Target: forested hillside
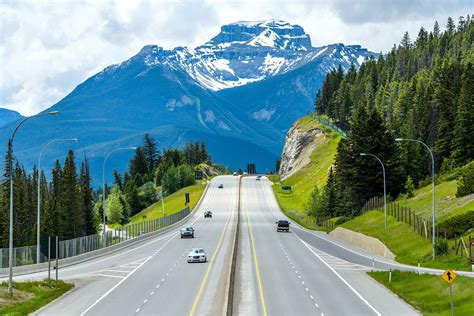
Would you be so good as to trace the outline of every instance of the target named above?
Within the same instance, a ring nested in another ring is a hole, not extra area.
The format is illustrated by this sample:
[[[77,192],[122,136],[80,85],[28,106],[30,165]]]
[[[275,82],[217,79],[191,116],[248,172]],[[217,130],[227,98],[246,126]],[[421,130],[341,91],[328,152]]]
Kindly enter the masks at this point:
[[[187,143],[183,149],[167,149],[161,152],[156,147],[156,140],[146,133],[143,138],[143,145],[137,148],[134,155],[130,161],[128,171],[122,175],[115,170],[106,170],[114,175],[114,185],[106,185],[106,211],[107,223],[127,223],[131,217],[157,201],[159,192],[163,191],[163,195],[168,195],[182,188],[195,183],[195,167],[202,163],[209,163],[211,159],[203,142]],[[76,165],[77,158],[75,153],[70,149],[63,165],[57,159],[53,169],[49,172],[41,170],[39,180],[41,184],[40,196],[41,216],[41,234],[59,236],[60,240],[65,240],[97,233],[103,214],[102,189],[93,191],[88,159],[84,156],[83,161]],[[36,245],[38,190],[38,172],[35,166],[32,173],[28,173],[20,162],[15,160],[13,164],[13,216],[13,239],[15,247]],[[10,185],[10,162],[13,155],[11,151],[5,157],[5,168],[0,187],[0,248],[7,248],[9,229]]]
[[[383,192],[382,170],[379,162],[371,157],[361,157],[361,153],[374,154],[383,161],[386,169],[388,194],[393,197],[426,183],[431,173],[431,160],[428,152],[421,144],[408,141],[395,142],[396,137],[424,141],[434,152],[435,172],[447,172],[453,168],[462,166],[474,159],[474,46],[474,24],[470,17],[460,17],[456,27],[452,17],[448,19],[445,31],[441,31],[437,21],[430,32],[421,28],[414,42],[406,32],[399,45],[395,45],[389,53],[366,61],[357,72],[353,66],[345,74],[341,68],[335,69],[328,74],[321,89],[316,96],[315,105],[317,113],[327,115],[342,128],[349,131],[349,137],[339,143],[334,169],[330,173],[326,187],[313,195],[310,203],[312,209],[319,209],[322,217],[356,214],[368,199]]]

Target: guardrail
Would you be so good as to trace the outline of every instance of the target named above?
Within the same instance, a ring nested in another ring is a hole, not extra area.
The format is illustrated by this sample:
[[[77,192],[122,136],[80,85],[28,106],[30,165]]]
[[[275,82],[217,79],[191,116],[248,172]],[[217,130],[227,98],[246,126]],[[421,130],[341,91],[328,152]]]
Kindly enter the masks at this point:
[[[107,231],[105,237],[100,234],[90,235],[68,240],[59,241],[59,259],[64,259],[88,253],[97,250],[102,249],[105,241],[108,248],[109,247],[151,232],[157,231],[180,221],[190,214],[190,209],[187,207],[176,213],[157,219],[130,224],[125,225],[122,229],[112,230]],[[13,267],[17,267],[36,264],[36,254],[37,250],[36,246],[26,246],[24,247],[15,247],[13,251]],[[0,248],[0,269],[8,267],[8,248]],[[41,254],[40,257],[40,263],[47,261],[47,257]]]

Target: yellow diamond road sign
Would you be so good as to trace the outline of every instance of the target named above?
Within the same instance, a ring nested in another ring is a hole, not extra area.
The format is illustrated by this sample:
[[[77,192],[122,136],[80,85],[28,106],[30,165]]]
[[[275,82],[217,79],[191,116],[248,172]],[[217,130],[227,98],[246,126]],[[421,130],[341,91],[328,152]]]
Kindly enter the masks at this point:
[[[448,269],[443,273],[442,278],[444,280],[448,283],[450,284],[454,281],[457,276],[454,272],[454,271]]]

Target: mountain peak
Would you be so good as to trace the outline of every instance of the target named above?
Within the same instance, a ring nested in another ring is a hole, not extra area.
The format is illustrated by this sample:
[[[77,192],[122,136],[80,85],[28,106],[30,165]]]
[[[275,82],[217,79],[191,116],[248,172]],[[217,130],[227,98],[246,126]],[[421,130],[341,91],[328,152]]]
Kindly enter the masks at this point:
[[[221,26],[221,32],[207,43],[203,46],[210,47],[214,47],[225,48],[233,45],[258,46],[263,46],[280,49],[295,51],[304,51],[312,49],[310,36],[305,33],[304,29],[298,25],[294,25],[284,21],[271,19],[262,21],[239,21]]]

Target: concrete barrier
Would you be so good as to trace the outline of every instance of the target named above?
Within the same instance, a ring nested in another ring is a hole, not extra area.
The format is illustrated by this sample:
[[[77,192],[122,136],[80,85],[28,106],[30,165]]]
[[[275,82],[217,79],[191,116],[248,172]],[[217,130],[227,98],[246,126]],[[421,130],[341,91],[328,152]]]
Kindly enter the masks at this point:
[[[145,234],[122,242],[118,244],[95,250],[90,252],[75,256],[58,260],[59,269],[84,262],[108,254],[127,248],[147,240],[175,229],[187,221],[190,217],[200,206],[206,194],[209,187],[209,181],[200,199],[193,210],[183,219],[175,223],[156,231]],[[13,275],[19,275],[27,274],[44,271],[47,271],[48,267],[48,262],[42,262],[44,263],[15,267],[13,269]],[[9,268],[0,269],[0,278],[8,277],[9,273]],[[51,267],[55,266],[55,261],[51,260]]]
[[[391,260],[395,260],[395,255],[390,251],[388,247],[383,244],[379,239],[372,237],[340,227],[338,227],[329,233],[333,237],[338,239],[349,243],[369,252],[382,256]]]

